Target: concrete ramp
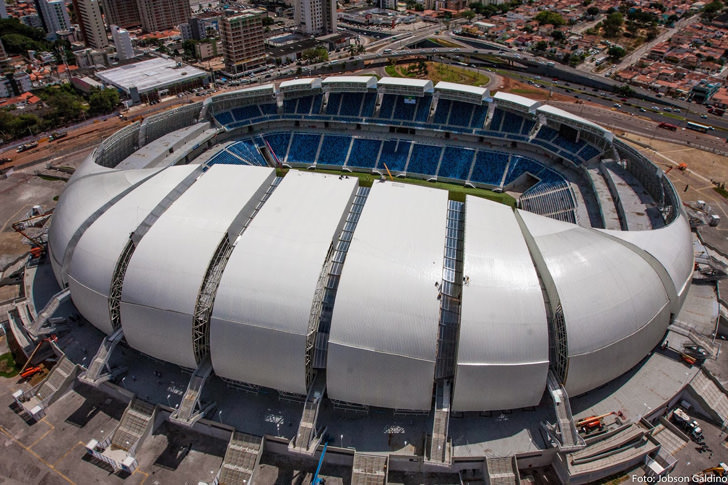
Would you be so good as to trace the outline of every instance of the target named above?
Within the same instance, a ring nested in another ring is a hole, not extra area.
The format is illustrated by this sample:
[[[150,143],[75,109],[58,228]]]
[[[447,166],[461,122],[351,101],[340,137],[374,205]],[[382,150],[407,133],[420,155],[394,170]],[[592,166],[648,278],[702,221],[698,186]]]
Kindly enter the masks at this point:
[[[249,484],[253,483],[254,475],[262,454],[263,446],[263,438],[236,431],[232,433],[218,477],[217,481],[218,485],[226,485]]]
[[[520,478],[517,467],[515,457],[500,457],[496,458],[487,458],[486,461],[487,482],[490,485],[518,485],[520,482]]]
[[[385,485],[387,482],[388,456],[371,454],[355,453],[353,462],[352,475],[352,485]]]
[[[719,422],[723,426],[728,426],[728,396],[724,390],[720,388],[716,382],[703,370],[697,373],[690,383],[689,388],[693,395],[706,410],[711,413],[711,417]]]

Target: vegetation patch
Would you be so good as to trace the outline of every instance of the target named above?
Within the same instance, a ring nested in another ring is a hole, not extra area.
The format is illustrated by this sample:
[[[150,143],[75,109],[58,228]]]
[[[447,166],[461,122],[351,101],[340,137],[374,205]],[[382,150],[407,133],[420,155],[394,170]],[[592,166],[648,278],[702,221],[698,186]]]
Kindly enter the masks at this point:
[[[418,60],[420,61],[402,64],[391,64],[385,67],[385,71],[389,76],[427,79],[431,80],[434,84],[443,81],[468,85],[481,86],[487,85],[490,80],[488,76],[477,71],[447,64]]]
[[[14,377],[18,375],[20,369],[18,368],[13,356],[11,352],[0,355],[0,377],[9,378]]]

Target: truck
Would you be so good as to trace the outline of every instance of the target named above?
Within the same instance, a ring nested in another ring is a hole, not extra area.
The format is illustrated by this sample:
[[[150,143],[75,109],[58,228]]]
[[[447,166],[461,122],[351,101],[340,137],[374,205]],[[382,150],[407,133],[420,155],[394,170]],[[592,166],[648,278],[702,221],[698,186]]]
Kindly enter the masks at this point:
[[[54,132],[50,135],[49,140],[51,142],[65,137],[68,135],[67,132]]]
[[[682,409],[678,407],[673,410],[671,417],[672,422],[688,434],[689,437],[699,444],[703,443],[704,441],[702,430],[697,421],[693,419]]]
[[[37,141],[33,141],[22,145],[17,148],[16,152],[19,153],[35,148],[39,145]]]

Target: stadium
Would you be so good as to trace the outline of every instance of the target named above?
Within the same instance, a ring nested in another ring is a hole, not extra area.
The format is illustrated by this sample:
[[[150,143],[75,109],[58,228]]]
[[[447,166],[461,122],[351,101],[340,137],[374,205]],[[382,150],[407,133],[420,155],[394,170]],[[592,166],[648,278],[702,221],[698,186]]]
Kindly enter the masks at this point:
[[[78,169],[61,196],[49,232],[49,253],[54,275],[84,318],[107,336],[103,348],[120,341],[150,357],[185,368],[193,374],[182,405],[172,414],[179,422],[194,422],[205,414],[199,399],[206,379],[213,373],[231,386],[300,401],[301,417],[290,437],[290,452],[313,453],[325,434],[325,412],[376,416],[375,411],[409,416],[427,430],[419,463],[469,470],[474,456],[489,456],[469,443],[486,442],[496,451],[487,467],[506,466],[506,475],[527,462],[526,452],[537,466],[585,448],[568,401],[583,395],[593,406],[605,385],[630,379],[646,368],[688,293],[694,264],[690,227],[674,187],[656,164],[600,126],[552,106],[515,95],[445,82],[365,76],[336,76],[323,79],[300,79],[225,93],[130,124],[104,141]],[[585,482],[656,455],[647,439],[599,469],[562,463],[560,479]],[[473,422],[505,413],[513,417],[509,431],[492,436]],[[100,351],[84,378],[93,383],[105,372]],[[639,412],[622,403],[631,418],[621,425],[637,426]],[[628,449],[619,442],[616,455]],[[491,460],[507,457],[503,466]],[[659,401],[666,406],[674,393]]]

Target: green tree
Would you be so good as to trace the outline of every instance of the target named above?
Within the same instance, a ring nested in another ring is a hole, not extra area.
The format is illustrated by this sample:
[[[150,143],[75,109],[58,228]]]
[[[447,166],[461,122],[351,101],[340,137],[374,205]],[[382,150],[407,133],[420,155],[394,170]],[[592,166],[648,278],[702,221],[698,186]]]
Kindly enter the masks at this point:
[[[613,12],[608,15],[606,19],[602,23],[606,37],[616,37],[620,33],[624,20],[622,14],[618,12]]]
[[[119,103],[119,95],[116,89],[105,88],[107,89],[96,89],[91,92],[89,99],[89,113],[93,115],[100,114],[106,114],[112,112]]]
[[[275,22],[273,18],[267,16],[262,19],[262,25],[264,26],[268,26],[274,24]]]
[[[536,20],[542,25],[549,24],[555,26],[559,26],[567,24],[565,20],[559,13],[545,10],[538,13],[534,18]]]
[[[711,20],[717,16],[719,12],[723,9],[724,5],[720,0],[713,0],[712,2],[706,5],[703,9],[701,14],[704,19]]]
[[[547,42],[542,40],[543,41],[539,41],[535,44],[534,48],[536,51],[545,52],[548,47],[548,46]]]
[[[592,6],[588,8],[586,12],[590,17],[594,17],[599,14],[600,11],[598,7],[594,6]]]
[[[609,48],[608,53],[609,56],[614,59],[620,59],[626,55],[626,53],[625,49],[619,46],[614,45]]]

